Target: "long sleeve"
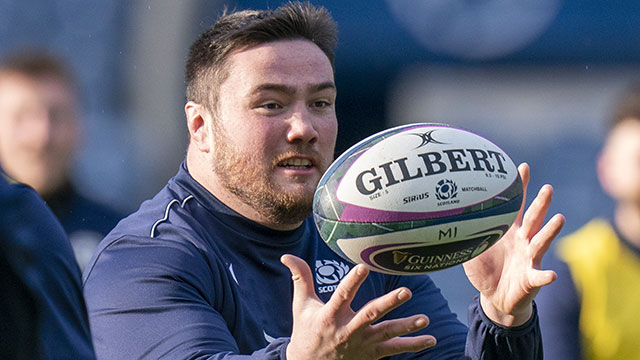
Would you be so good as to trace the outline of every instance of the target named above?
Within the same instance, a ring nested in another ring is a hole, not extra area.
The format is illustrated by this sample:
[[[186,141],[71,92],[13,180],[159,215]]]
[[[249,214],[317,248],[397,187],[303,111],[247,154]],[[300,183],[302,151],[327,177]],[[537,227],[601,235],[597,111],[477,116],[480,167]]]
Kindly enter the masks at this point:
[[[543,354],[541,334],[536,306],[534,302],[534,313],[531,319],[521,326],[510,328],[503,327],[496,324],[486,317],[480,306],[479,297],[477,295],[473,302],[469,308],[469,332],[467,338],[465,354],[470,359],[502,359],[543,360]]]
[[[8,185],[0,175],[0,235],[1,247],[8,266],[15,274],[33,302],[37,311],[33,317],[37,322],[38,334],[33,334],[37,339],[37,346],[43,359],[94,359],[94,354],[80,281],[80,271],[76,262],[69,242],[61,226],[39,196],[31,189],[22,185]],[[9,296],[16,287],[11,287],[1,296]]]
[[[279,338],[268,344],[258,325],[248,325],[242,317],[242,309],[231,300],[238,294],[231,294],[233,285],[228,283],[225,267],[207,263],[198,249],[188,244],[162,239],[129,237],[117,239],[104,249],[100,249],[100,256],[85,273],[85,291],[96,352],[98,359],[122,359],[126,358],[147,359],[264,359],[275,360],[283,358],[288,338]],[[254,344],[239,344],[233,336],[242,331]],[[248,355],[239,355],[246,348],[260,349]],[[241,328],[234,327],[236,323],[246,325]]]

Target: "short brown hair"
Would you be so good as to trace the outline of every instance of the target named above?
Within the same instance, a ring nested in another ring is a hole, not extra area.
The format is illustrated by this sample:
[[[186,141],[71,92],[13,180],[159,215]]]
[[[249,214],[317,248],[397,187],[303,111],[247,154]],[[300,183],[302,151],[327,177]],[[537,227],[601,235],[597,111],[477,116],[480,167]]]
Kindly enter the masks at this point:
[[[619,99],[615,107],[609,125],[611,129],[621,122],[628,119],[634,119],[640,121],[640,82],[637,82],[626,89],[623,95]]]
[[[200,35],[190,48],[189,54],[186,64],[186,72],[185,76],[187,101],[193,101],[206,106],[209,110],[213,110],[217,99],[217,87],[224,79],[226,75],[224,68],[226,60],[232,51],[255,45],[286,39],[306,39],[317,45],[325,54],[333,66],[335,50],[337,39],[337,25],[326,8],[313,6],[309,3],[289,2],[273,10],[246,10],[222,15],[215,24]]]
[[[37,79],[50,78],[54,78],[62,81],[71,89],[75,90],[75,79],[70,69],[62,59],[44,51],[38,50],[24,50],[10,55],[4,58],[0,64],[0,74],[7,73],[15,73],[24,75],[28,77]]]

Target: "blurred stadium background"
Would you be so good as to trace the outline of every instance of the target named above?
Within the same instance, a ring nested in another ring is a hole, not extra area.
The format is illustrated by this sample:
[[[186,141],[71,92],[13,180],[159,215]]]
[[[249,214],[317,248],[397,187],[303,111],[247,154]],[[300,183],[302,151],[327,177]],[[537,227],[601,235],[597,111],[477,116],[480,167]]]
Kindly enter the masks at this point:
[[[489,0],[320,0],[312,2],[329,8],[339,25],[340,38],[336,64],[336,79],[339,91],[337,109],[340,126],[338,153],[372,133],[397,124],[412,122],[442,122],[464,127],[490,138],[506,150],[516,162],[528,162],[532,168],[532,188],[534,192],[544,183],[552,183],[557,191],[551,213],[563,212],[568,220],[562,235],[574,230],[591,217],[609,214],[612,206],[597,184],[594,163],[614,98],[640,76],[640,1],[559,0],[519,1]],[[184,98],[183,67],[189,45],[200,32],[212,24],[224,6],[238,9],[276,7],[281,1],[162,0],[112,1],[88,0],[0,0],[0,56],[25,48],[43,47],[69,60],[80,82],[87,136],[75,170],[76,181],[87,194],[127,211],[135,210],[141,201],[156,193],[175,172],[184,155],[187,139],[183,111]],[[473,292],[459,267],[433,274],[462,320],[466,320],[466,307]]]

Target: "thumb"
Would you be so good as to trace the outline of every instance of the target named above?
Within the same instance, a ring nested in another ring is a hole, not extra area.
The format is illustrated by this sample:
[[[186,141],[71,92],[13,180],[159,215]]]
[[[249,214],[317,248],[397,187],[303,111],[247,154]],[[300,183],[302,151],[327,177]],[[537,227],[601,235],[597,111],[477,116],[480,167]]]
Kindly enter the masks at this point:
[[[557,275],[554,271],[550,270],[534,270],[534,273],[530,281],[531,287],[537,288],[548,285],[557,279]]]
[[[294,293],[293,294],[293,312],[296,313],[305,302],[310,299],[314,299],[320,301],[316,296],[314,286],[312,273],[307,263],[300,258],[290,254],[286,254],[281,257],[281,262],[288,267],[292,275]]]
[[[523,196],[521,206],[515,223],[519,225],[522,224],[522,220],[526,203],[528,185],[530,180],[530,169],[528,163],[521,163],[518,167],[518,172],[520,177],[522,181],[523,189]]]

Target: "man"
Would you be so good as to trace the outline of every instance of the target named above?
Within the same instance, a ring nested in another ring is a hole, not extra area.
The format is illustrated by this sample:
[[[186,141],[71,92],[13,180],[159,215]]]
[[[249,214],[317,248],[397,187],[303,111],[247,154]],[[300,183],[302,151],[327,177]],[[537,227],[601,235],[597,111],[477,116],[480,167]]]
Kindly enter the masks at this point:
[[[81,268],[85,266],[97,244],[115,225],[120,217],[116,212],[79,194],[71,183],[70,175],[73,157],[80,139],[80,127],[77,111],[78,107],[73,79],[69,72],[59,60],[45,53],[25,52],[7,57],[0,65],[0,163],[10,177],[34,188],[45,200],[63,226],[71,241]]]
[[[638,278],[640,280],[640,87],[635,87],[623,97],[612,119],[610,130],[597,161],[598,178],[604,191],[616,201],[615,210],[611,219],[594,219],[574,233],[561,240],[557,249],[558,261],[553,266],[561,276],[559,281],[543,291],[540,298],[541,324],[545,330],[545,348],[552,359],[637,359],[640,353],[640,325],[637,320],[640,315]]]
[[[471,281],[482,290],[481,298],[472,305],[472,327],[467,338],[467,328],[457,320],[428,276],[402,277],[370,273],[363,265],[348,265],[322,242],[309,215],[315,187],[332,159],[337,129],[335,110],[336,91],[332,69],[337,27],[325,8],[290,2],[273,11],[245,11],[224,15],[192,45],[187,63],[187,102],[185,109],[190,138],[186,159],[177,174],[157,196],[143,204],[136,214],[121,222],[100,245],[83,278],[97,356],[103,359],[139,358],[286,359],[375,359],[387,356],[445,359],[462,357],[466,349],[471,358],[509,356],[540,359],[542,355],[537,317],[532,301],[539,286],[552,282],[555,273],[536,270],[543,254],[564,221],[559,215],[537,234],[551,199],[551,187],[544,187],[525,217],[501,243],[467,266]],[[315,280],[308,265],[349,270],[334,289],[327,290],[317,270]],[[524,182],[528,184],[528,166],[520,167]]]
[[[0,359],[94,359],[94,356],[85,304],[82,294],[80,271],[75,261],[71,247],[61,226],[36,192],[24,185],[9,185],[0,168],[0,293]]]

